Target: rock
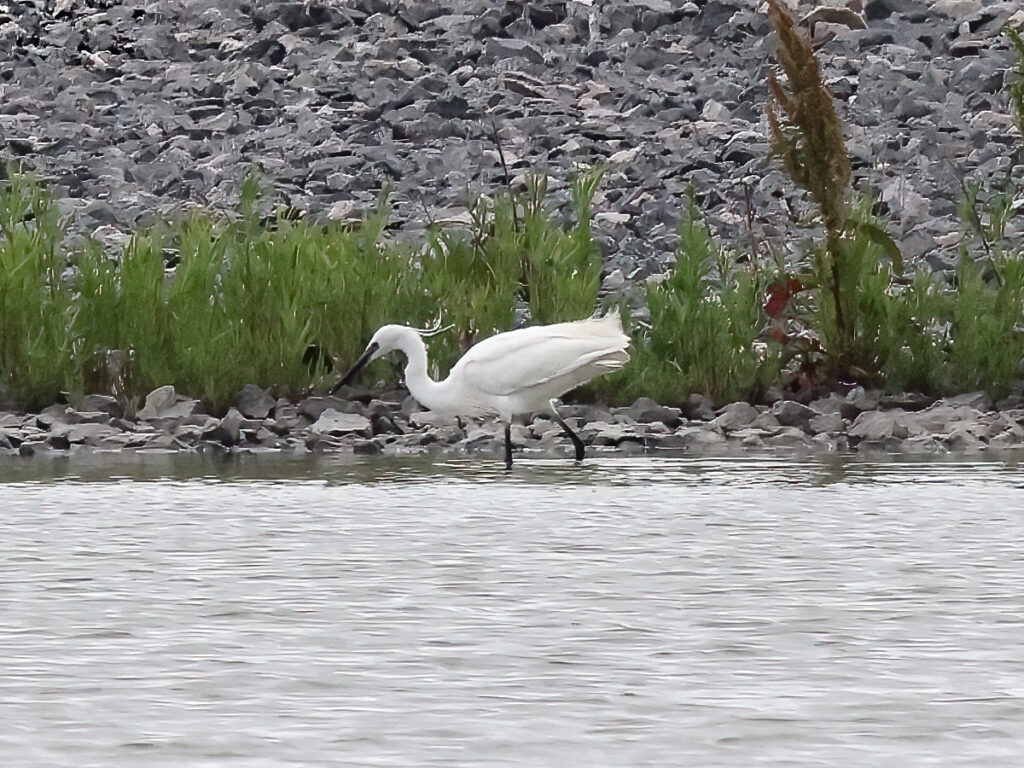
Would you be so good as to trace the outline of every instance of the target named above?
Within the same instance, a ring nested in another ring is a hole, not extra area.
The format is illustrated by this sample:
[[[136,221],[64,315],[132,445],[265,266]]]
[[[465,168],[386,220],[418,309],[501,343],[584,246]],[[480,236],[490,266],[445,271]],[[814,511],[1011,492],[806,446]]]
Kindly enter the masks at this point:
[[[343,413],[361,413],[362,407],[360,403],[331,396],[314,396],[303,399],[298,407],[298,414],[315,421],[328,409]]]
[[[265,419],[271,414],[277,403],[276,399],[271,396],[268,392],[253,384],[246,384],[236,397],[235,404],[238,410],[244,417],[252,419]]]
[[[851,440],[871,442],[884,442],[894,438],[901,439],[908,437],[909,431],[901,418],[902,412],[865,411],[858,415],[849,429],[848,434]]]
[[[722,434],[705,426],[683,426],[677,429],[675,433],[676,437],[682,440],[687,449],[699,452],[703,450],[712,450],[723,447],[727,440]]]
[[[626,440],[642,442],[644,438],[637,431],[636,426],[604,422],[590,422],[578,431],[578,435],[585,443],[597,445],[612,446],[618,445]]]
[[[22,426],[23,418],[11,413],[0,413],[0,428],[19,428]]]
[[[138,411],[136,418],[145,421],[184,418],[197,413],[199,401],[181,397],[177,395],[173,386],[165,385],[154,390],[147,395],[143,408]]]
[[[332,407],[324,410],[310,428],[311,432],[322,435],[336,435],[357,434],[368,438],[372,436],[372,430],[370,420],[366,417],[359,414],[339,412]]]
[[[647,447],[662,450],[682,450],[688,447],[691,443],[685,436],[673,433],[665,434],[647,435],[645,444]]]
[[[819,414],[814,409],[794,401],[788,400],[782,400],[773,405],[771,411],[781,425],[789,427],[798,427],[803,428],[807,426],[810,420]]]
[[[95,394],[91,394],[84,397],[78,407],[78,411],[95,412],[101,412],[115,418],[120,418],[124,416],[123,408],[116,398],[107,395]]]
[[[88,423],[81,423],[70,427],[64,434],[65,437],[69,443],[86,443],[93,445],[100,443],[103,439],[118,433],[118,430],[106,424]]]
[[[749,426],[752,428],[766,431],[772,433],[778,429],[781,425],[775,415],[769,412],[765,412],[759,414]]]
[[[487,41],[484,51],[484,59],[494,62],[511,59],[525,59],[536,64],[544,64],[544,55],[535,45],[523,40],[492,38]]]
[[[437,444],[444,446],[449,446],[457,443],[466,436],[463,429],[456,425],[447,425],[429,429],[419,434],[419,438],[418,443],[422,445]]]
[[[238,409],[231,407],[223,418],[218,421],[214,420],[212,424],[203,429],[201,433],[202,439],[206,441],[219,443],[225,446],[231,446],[238,445],[241,440],[241,428],[244,421],[244,416]]]
[[[907,427],[911,435],[936,434],[946,434],[956,425],[967,421],[975,422],[982,416],[981,412],[968,406],[953,407],[945,404],[943,400],[922,411],[907,414],[902,417],[902,421]]]
[[[661,422],[673,428],[679,425],[681,421],[681,409],[660,405],[651,398],[640,397],[625,411],[631,418],[640,423]]]
[[[55,404],[43,409],[36,418],[36,423],[40,429],[48,430],[59,424],[70,424],[79,423],[78,413],[68,406],[59,404]]]
[[[940,404],[952,407],[965,406],[980,411],[988,411],[992,409],[992,401],[990,396],[984,392],[978,391],[945,398],[937,402]]]
[[[182,445],[173,435],[167,434],[154,434],[148,436],[144,443],[136,449],[140,452],[152,451],[153,452],[177,452],[181,450]]]
[[[689,396],[687,405],[690,418],[706,421],[710,421],[715,418],[715,414],[712,401],[703,395],[697,394],[693,394]]]
[[[936,400],[920,393],[903,393],[892,395],[885,395],[880,398],[880,408],[898,408],[907,411],[917,411],[929,407]]]
[[[454,416],[439,413],[431,411],[419,411],[409,415],[409,424],[414,427],[431,427],[450,426],[457,425],[459,420]]]
[[[749,425],[761,414],[755,407],[745,402],[736,402],[723,407],[715,418],[711,421],[711,425],[725,431],[733,431]]]
[[[814,400],[808,404],[816,413],[821,414],[840,413],[843,399],[840,395],[833,393],[827,397]]]
[[[804,430],[796,426],[782,426],[776,434],[762,438],[764,443],[769,446],[776,447],[785,447],[790,448],[810,445],[810,439]]]
[[[987,447],[986,443],[973,434],[966,428],[962,426],[956,426],[946,438],[945,442],[949,449],[954,452],[961,453],[975,452],[983,450]]]
[[[851,421],[857,418],[858,414],[867,411],[873,411],[879,408],[881,399],[881,393],[875,390],[867,391],[861,387],[857,387],[849,392],[845,400],[840,405],[840,413],[843,418]]]
[[[838,412],[831,412],[817,415],[808,420],[807,426],[810,431],[816,435],[825,434],[836,434],[845,431],[845,423]]]
[[[934,0],[929,3],[929,8],[932,12],[956,19],[970,19],[977,18],[983,6],[983,0]]]
[[[369,455],[378,454],[382,452],[385,444],[379,439],[359,439],[354,442],[352,447],[355,454],[360,455]]]
[[[785,215],[792,189],[763,163],[763,67],[774,47],[763,12],[754,0],[700,1],[479,3],[323,2],[206,3],[162,0],[131,13],[122,2],[16,2],[0,21],[4,105],[0,112],[0,161],[30,162],[33,171],[58,180],[58,196],[74,231],[116,248],[138,218],[176,211],[184,200],[203,200],[222,211],[233,206],[237,169],[251,163],[262,169],[272,187],[321,218],[329,211],[347,221],[372,208],[382,177],[395,185],[393,226],[418,232],[426,218],[413,201],[436,198],[442,206],[461,202],[464,188],[493,192],[498,163],[480,162],[492,128],[480,116],[493,113],[512,172],[543,167],[563,183],[581,157],[628,157],[643,142],[644,150],[605,176],[599,195],[623,205],[595,205],[595,215],[630,216],[638,232],[618,232],[604,274],[649,260],[667,265],[675,248],[671,238],[649,238],[641,194],[677,212],[687,197],[679,173],[694,181],[710,222],[722,222],[741,205],[734,180],[755,175],[751,200],[756,226],[779,223],[781,242],[801,240],[807,217]],[[1020,11],[1019,3],[972,0],[871,0],[861,15],[855,2],[789,2],[838,40],[818,48],[824,74],[842,99],[848,136],[865,150],[857,181],[883,191],[898,175],[918,197],[954,199],[959,188],[948,179],[948,157],[957,158],[972,179],[1006,129],[974,122],[981,112],[1005,111],[998,95],[1013,61],[999,29]],[[907,231],[906,206],[892,198],[893,231]],[[939,229],[956,224],[954,203],[938,214]],[[559,214],[573,214],[568,194],[557,199]]]
[[[815,7],[801,19],[801,23],[805,24],[813,29],[816,24],[824,23],[840,25],[850,29],[867,29],[867,24],[863,14],[849,7],[822,6]]]

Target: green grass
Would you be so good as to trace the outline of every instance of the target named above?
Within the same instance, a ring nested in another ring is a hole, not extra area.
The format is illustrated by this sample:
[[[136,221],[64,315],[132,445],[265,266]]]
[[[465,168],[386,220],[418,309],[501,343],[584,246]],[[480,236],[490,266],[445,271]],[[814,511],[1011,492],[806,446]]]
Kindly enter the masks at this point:
[[[683,218],[675,264],[667,279],[647,288],[650,325],[637,335],[632,363],[625,371],[607,382],[627,401],[644,395],[669,404],[683,404],[691,393],[702,393],[720,402],[758,398],[764,387],[778,379],[779,356],[777,346],[760,340],[760,329],[765,325],[760,306],[761,286],[755,271],[738,265],[733,255],[719,247],[702,222],[692,194]]]
[[[474,225],[468,230],[434,228],[420,245],[399,242],[385,235],[389,211],[386,200],[358,226],[321,225],[280,215],[260,222],[259,192],[252,174],[243,183],[240,207],[230,218],[200,212],[135,233],[125,247],[113,253],[94,241],[73,252],[64,246],[65,229],[47,189],[20,175],[0,190],[0,404],[36,409],[64,396],[73,400],[89,392],[113,392],[131,409],[154,387],[172,383],[179,391],[205,400],[215,411],[223,411],[245,383],[257,383],[283,396],[295,397],[333,378],[331,360],[344,367],[356,358],[375,329],[388,322],[425,326],[438,321],[454,326],[432,343],[434,375],[441,376],[471,343],[512,327],[517,307],[528,307],[536,319],[580,319],[594,312],[602,259],[589,231],[589,203],[599,176],[589,173],[577,183],[577,208],[583,220],[569,227],[560,226],[545,205],[543,187],[537,186],[525,202],[512,196],[474,203]],[[367,381],[396,379],[396,368],[383,360],[369,370]]]
[[[0,398],[13,402],[50,403],[63,385],[73,376],[75,348],[74,325],[77,306],[61,279],[67,265],[66,255],[60,245],[63,235],[63,226],[49,191],[22,178],[16,178],[0,190],[0,341]]]
[[[135,233],[124,248],[112,251],[93,241],[74,251],[64,247],[65,227],[46,188],[17,175],[0,189],[0,403],[29,410],[92,392],[114,393],[133,409],[151,389],[166,383],[222,412],[245,383],[255,383],[291,398],[326,385],[360,353],[374,329],[387,322],[452,326],[431,341],[432,374],[441,377],[472,343],[512,327],[522,311],[538,323],[590,316],[596,307],[602,260],[589,228],[589,205],[599,174],[594,172],[575,181],[576,220],[561,224],[546,206],[543,183],[536,182],[526,195],[475,201],[469,228],[432,228],[421,243],[402,243],[387,236],[387,201],[357,226],[319,225],[281,215],[259,220],[251,181],[238,211],[228,218],[200,212]],[[810,271],[800,277],[807,289],[787,310],[787,320],[808,331],[779,344],[766,335],[765,293],[772,276],[745,263],[711,237],[691,196],[680,225],[680,243],[671,272],[646,290],[650,321],[634,329],[633,362],[622,371],[592,383],[590,393],[618,405],[642,396],[680,405],[695,392],[720,402],[758,398],[768,386],[793,387],[797,370],[832,370],[831,353],[842,348],[851,379],[892,390],[914,390],[938,395],[983,388],[998,396],[1010,387],[1024,353],[1024,259],[1003,240],[987,258],[972,259],[966,248],[953,285],[946,285],[927,269],[901,280],[866,202],[856,207],[841,241],[846,327],[841,338],[832,301],[826,260],[807,258]],[[401,369],[381,360],[364,381],[396,381]]]

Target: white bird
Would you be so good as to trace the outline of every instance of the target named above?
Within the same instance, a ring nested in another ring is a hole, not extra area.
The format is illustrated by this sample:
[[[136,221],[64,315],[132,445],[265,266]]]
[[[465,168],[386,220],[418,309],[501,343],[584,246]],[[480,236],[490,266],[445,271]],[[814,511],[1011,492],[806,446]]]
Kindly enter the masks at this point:
[[[400,325],[385,325],[377,330],[363,353],[332,391],[350,382],[365,364],[394,350],[403,352],[407,359],[404,375],[406,385],[413,398],[426,408],[444,415],[459,416],[497,415],[505,424],[505,457],[507,469],[512,465],[510,425],[515,415],[548,409],[573,443],[577,462],[585,457],[583,443],[557,411],[556,400],[559,396],[600,376],[622,367],[629,359],[629,337],[624,333],[618,311],[614,310],[605,315],[580,321],[530,327],[494,335],[476,344],[456,363],[443,381],[435,381],[427,374],[427,351],[422,337],[426,332]]]

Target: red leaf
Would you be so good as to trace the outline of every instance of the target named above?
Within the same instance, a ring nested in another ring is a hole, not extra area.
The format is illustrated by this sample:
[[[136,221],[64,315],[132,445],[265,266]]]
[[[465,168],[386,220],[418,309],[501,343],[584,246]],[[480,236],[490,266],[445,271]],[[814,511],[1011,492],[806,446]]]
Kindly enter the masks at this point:
[[[799,279],[790,276],[786,279],[774,282],[768,288],[764,307],[767,315],[772,318],[777,318],[784,312],[792,296],[804,289]]]

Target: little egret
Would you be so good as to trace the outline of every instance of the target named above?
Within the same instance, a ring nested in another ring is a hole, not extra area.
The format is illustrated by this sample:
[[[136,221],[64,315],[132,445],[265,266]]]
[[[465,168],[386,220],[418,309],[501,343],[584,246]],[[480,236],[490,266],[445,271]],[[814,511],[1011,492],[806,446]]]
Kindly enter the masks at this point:
[[[614,310],[605,315],[580,321],[530,327],[494,335],[476,344],[457,362],[444,381],[432,381],[427,372],[427,353],[422,331],[401,325],[385,325],[377,330],[363,353],[332,391],[350,382],[365,364],[392,351],[401,351],[407,359],[404,375],[408,391],[424,408],[446,415],[457,416],[497,415],[504,423],[506,468],[512,466],[511,421],[515,415],[548,409],[574,445],[577,462],[585,457],[583,443],[558,412],[555,402],[559,396],[599,376],[620,368],[629,360],[629,337],[624,333],[618,312]]]

